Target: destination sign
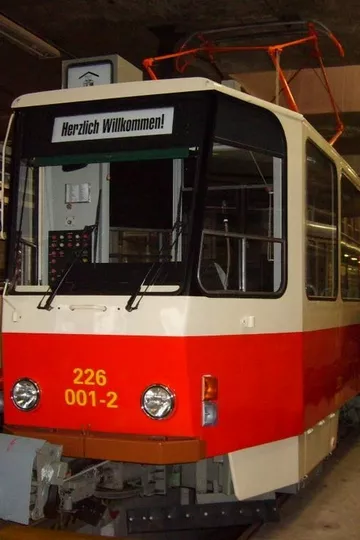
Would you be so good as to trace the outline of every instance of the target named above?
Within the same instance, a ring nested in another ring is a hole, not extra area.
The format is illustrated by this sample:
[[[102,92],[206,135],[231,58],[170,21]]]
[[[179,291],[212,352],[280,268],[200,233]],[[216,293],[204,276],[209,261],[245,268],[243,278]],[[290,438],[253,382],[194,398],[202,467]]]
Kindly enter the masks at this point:
[[[52,140],[53,143],[58,143],[102,139],[127,138],[134,137],[164,135],[173,133],[174,107],[167,108],[149,109],[104,113],[100,113],[85,115],[62,117],[55,118],[53,129]]]

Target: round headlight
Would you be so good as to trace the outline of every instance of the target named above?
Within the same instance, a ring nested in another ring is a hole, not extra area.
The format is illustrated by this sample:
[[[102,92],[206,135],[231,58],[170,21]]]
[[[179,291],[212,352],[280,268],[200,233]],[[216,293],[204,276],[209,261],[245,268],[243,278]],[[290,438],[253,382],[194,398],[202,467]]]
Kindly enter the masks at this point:
[[[23,411],[30,411],[34,409],[38,404],[40,397],[40,391],[38,385],[33,381],[29,379],[24,378],[17,381],[14,385],[11,392],[11,398],[15,406],[19,409]]]
[[[159,384],[148,387],[142,395],[141,404],[142,408],[148,416],[154,419],[163,419],[169,416],[173,412],[175,401],[175,397],[171,390],[164,386]]]

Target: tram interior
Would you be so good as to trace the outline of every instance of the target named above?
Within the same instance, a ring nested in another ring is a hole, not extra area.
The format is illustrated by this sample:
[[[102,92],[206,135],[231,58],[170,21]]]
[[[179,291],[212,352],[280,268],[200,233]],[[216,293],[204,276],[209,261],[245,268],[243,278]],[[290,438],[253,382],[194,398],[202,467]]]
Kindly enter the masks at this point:
[[[244,293],[272,293],[278,291],[281,285],[283,256],[281,240],[284,215],[282,188],[282,164],[280,159],[271,155],[215,143],[208,170],[204,225],[205,231],[201,255],[202,261],[213,260],[221,268],[220,277],[228,291],[240,291]],[[203,276],[200,272],[200,279],[205,289],[212,291],[216,286],[211,283],[208,269],[202,264]],[[221,231],[228,234],[216,235],[214,231]]]
[[[351,299],[360,299],[359,279],[360,265],[360,193],[348,177],[343,173],[338,184],[336,167],[315,147],[308,146],[307,171],[308,184],[307,195],[307,293],[309,297],[335,298],[339,287],[342,298]],[[337,279],[337,266],[338,255],[340,259],[340,284]],[[340,205],[340,220],[338,218],[338,209]],[[340,240],[340,253],[338,253],[338,244]],[[340,221],[340,231],[337,222]]]

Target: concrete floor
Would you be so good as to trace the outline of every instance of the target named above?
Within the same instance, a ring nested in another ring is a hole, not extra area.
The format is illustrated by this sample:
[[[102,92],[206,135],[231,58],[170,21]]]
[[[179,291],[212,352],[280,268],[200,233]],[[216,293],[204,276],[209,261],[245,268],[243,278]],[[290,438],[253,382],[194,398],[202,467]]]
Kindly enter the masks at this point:
[[[271,540],[360,540],[360,432],[340,444],[335,454],[326,463],[323,471],[317,479],[300,493],[289,500],[282,509],[282,518],[280,523],[272,524],[265,524],[253,538]]]

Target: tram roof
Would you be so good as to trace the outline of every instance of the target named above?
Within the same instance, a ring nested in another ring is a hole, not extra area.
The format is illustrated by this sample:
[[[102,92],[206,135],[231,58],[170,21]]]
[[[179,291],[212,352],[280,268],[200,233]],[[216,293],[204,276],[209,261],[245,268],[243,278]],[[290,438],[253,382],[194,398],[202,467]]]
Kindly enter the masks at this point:
[[[232,96],[247,102],[258,105],[283,115],[299,119],[303,118],[302,115],[245,93],[228,87],[205,78],[196,77],[192,78],[183,78],[167,79],[151,81],[141,81],[84,87],[56,90],[27,94],[21,96],[15,99],[12,104],[13,109],[70,103],[98,101],[111,99],[122,98],[191,92],[214,91]]]
[[[351,167],[334,148],[330,146],[311,124],[301,114],[245,93],[207,79],[199,77],[185,78],[166,79],[151,81],[140,81],[66,89],[47,91],[21,95],[12,102],[12,109],[17,109],[61,104],[87,102],[145,96],[149,96],[193,92],[213,91],[232,96],[243,101],[257,105],[280,115],[303,121],[310,131],[327,145],[327,152],[342,161],[349,174],[357,176],[355,172]]]

